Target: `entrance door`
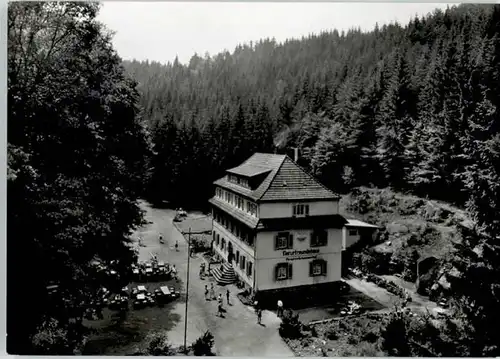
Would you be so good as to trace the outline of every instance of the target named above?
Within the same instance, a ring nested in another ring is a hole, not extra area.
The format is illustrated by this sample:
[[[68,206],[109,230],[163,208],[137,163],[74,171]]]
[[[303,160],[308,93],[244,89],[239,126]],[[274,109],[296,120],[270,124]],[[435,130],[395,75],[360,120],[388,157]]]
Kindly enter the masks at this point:
[[[234,260],[234,256],[233,247],[231,242],[228,242],[228,261],[231,265]]]

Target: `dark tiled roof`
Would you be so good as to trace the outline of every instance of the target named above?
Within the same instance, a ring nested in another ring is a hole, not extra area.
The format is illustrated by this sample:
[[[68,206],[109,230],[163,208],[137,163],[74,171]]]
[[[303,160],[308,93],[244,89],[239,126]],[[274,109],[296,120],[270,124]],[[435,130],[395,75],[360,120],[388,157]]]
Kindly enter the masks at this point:
[[[288,157],[286,157],[267,190],[261,198],[261,201],[299,200],[337,199],[340,197],[321,184]]]
[[[261,230],[266,230],[273,231],[277,230],[298,229],[323,228],[335,228],[340,229],[347,223],[346,219],[340,215],[326,215],[324,216],[316,216],[296,218],[286,218],[264,219],[260,219],[259,224],[257,228]]]
[[[255,173],[256,168],[263,169],[270,172],[259,186],[253,191],[230,182],[224,177],[214,182],[215,184],[252,199],[258,201],[266,191],[279,168],[287,155],[282,155],[262,153],[256,153],[239,166],[237,168],[239,172],[252,173],[254,170],[252,177],[260,173]],[[261,175],[266,172],[260,172]]]
[[[276,201],[299,200],[310,200],[337,199],[340,197],[322,185],[287,156],[283,155],[260,153],[256,153],[239,166],[230,170],[234,174],[236,170],[241,174],[245,173],[248,176],[255,176],[270,171],[261,184],[253,191],[230,182],[224,177],[214,182],[215,184],[252,199],[256,201]]]
[[[246,225],[252,229],[256,228],[258,224],[258,218],[253,217],[246,213],[239,210],[219,199],[214,197],[209,200],[211,204],[227,213],[239,221]]]

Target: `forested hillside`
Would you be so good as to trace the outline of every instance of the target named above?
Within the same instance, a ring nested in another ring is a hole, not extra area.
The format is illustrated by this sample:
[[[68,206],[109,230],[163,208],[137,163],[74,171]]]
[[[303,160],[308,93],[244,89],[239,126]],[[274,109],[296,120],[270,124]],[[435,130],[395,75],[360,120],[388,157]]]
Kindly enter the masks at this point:
[[[189,197],[197,204],[204,203],[211,193],[211,181],[221,174],[221,170],[237,164],[255,151],[273,151],[276,144],[282,152],[298,146],[301,154],[300,164],[311,170],[327,185],[337,192],[344,192],[353,186],[362,185],[393,188],[451,202],[463,206],[470,199],[492,218],[499,193],[498,174],[499,92],[499,8],[488,5],[464,5],[412,20],[406,27],[396,24],[376,28],[367,34],[355,29],[342,34],[335,30],[279,44],[270,39],[239,46],[231,53],[227,52],[204,58],[194,55],[186,67],[176,61],[172,64],[125,62],[125,67],[139,83],[144,116],[151,129],[154,148],[151,188],[155,198],[174,200]]]

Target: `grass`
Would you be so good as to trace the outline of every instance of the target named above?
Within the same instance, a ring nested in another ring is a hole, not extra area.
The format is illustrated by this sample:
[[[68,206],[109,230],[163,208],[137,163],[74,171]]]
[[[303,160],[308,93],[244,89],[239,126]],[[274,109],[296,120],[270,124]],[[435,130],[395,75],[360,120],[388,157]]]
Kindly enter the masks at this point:
[[[138,351],[144,344],[149,333],[157,331],[167,331],[174,327],[180,320],[180,316],[172,311],[176,301],[183,301],[184,299],[181,291],[181,297],[170,303],[162,307],[158,305],[137,310],[131,308],[126,314],[125,318],[120,319],[117,311],[112,311],[106,308],[103,312],[104,318],[101,320],[85,321],[85,324],[88,328],[93,329],[94,334],[89,337],[83,351],[83,355],[128,355]],[[179,284],[172,280],[166,282],[146,283],[132,283],[128,288],[132,288],[138,285],[144,285],[150,291],[165,285],[172,286],[179,288]]]

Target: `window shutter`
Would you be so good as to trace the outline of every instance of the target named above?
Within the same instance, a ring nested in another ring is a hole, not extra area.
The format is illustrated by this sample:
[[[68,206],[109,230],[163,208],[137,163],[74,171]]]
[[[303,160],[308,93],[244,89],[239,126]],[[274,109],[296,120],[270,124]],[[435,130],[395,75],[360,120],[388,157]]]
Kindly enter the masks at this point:
[[[278,239],[279,235],[277,235],[279,234],[275,235],[275,250],[279,249],[278,248]]]
[[[322,273],[323,275],[327,275],[327,261],[324,260],[322,264]]]
[[[293,248],[293,234],[290,233],[288,237],[288,248],[291,249]]]
[[[292,263],[289,263],[288,266],[288,279],[291,279],[293,275],[293,270]]]
[[[309,276],[312,277],[313,275],[313,271],[314,261],[311,261],[309,264]]]
[[[279,280],[278,279],[278,275],[279,265],[276,265],[275,268],[275,281]]]

